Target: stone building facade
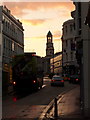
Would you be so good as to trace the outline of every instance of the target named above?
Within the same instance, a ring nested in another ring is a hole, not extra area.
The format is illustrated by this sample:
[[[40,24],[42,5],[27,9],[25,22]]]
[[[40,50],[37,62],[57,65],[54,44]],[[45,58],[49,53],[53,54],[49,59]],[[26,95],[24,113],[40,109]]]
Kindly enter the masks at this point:
[[[76,46],[75,31],[75,23],[74,19],[69,19],[71,20],[67,20],[67,21],[63,23],[62,34],[62,60],[63,70],[63,74],[67,75],[76,74],[77,74],[77,70],[78,66],[76,56]]]
[[[1,42],[0,44],[1,48],[0,46],[0,50],[2,53],[2,78],[3,92],[5,89],[6,91],[9,85],[9,83],[13,82],[12,81],[11,66],[10,64],[12,60],[12,57],[17,54],[24,54],[24,34],[23,32],[24,30],[21,22],[12,15],[10,10],[5,6],[0,6],[0,42]]]
[[[54,55],[55,56],[51,58],[50,61],[50,69],[51,73],[62,75],[62,52],[57,52],[59,53],[55,53]]]

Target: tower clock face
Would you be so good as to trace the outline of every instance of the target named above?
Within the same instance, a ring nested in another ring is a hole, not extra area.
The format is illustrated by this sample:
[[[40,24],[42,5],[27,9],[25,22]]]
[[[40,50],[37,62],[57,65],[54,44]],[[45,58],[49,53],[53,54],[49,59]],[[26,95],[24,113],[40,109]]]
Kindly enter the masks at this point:
[[[50,37],[48,37],[48,42],[52,42],[52,38]]]

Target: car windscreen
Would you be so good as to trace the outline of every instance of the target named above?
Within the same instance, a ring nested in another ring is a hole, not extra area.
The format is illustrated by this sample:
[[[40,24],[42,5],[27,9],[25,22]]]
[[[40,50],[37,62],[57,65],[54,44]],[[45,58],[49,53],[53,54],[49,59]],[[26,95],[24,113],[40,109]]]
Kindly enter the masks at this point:
[[[62,80],[62,78],[60,77],[54,77],[51,79],[56,80]]]

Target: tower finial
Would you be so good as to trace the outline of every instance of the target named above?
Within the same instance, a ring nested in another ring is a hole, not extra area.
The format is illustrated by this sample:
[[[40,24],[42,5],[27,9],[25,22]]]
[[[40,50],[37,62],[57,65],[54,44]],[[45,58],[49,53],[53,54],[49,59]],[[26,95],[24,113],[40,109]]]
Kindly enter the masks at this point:
[[[53,34],[49,31],[47,35],[47,36],[51,36]]]

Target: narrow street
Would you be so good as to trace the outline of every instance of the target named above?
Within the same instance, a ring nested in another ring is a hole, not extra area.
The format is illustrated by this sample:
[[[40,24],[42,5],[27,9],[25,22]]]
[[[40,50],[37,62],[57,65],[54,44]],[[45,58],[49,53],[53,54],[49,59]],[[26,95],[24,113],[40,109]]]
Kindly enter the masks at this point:
[[[34,119],[39,117],[45,108],[51,101],[53,99],[58,95],[63,92],[66,91],[70,90],[71,89],[77,85],[73,84],[69,84],[66,80],[65,85],[64,87],[51,87],[50,83],[50,79],[45,78],[44,80],[44,84],[42,89],[40,89],[36,92],[34,92],[24,96],[20,96],[14,95],[12,94],[3,98],[2,105],[3,103],[2,108],[3,115],[2,113],[2,115],[4,119],[7,118],[34,118]]]

